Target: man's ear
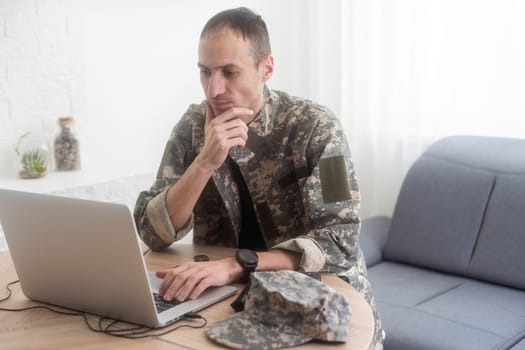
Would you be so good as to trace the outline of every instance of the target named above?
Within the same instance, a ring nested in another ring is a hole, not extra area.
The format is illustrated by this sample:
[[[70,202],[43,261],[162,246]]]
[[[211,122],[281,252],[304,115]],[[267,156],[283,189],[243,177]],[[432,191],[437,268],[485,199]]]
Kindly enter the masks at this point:
[[[268,81],[271,77],[273,73],[274,67],[274,58],[272,55],[268,55],[261,63],[263,71],[263,78],[264,82]]]

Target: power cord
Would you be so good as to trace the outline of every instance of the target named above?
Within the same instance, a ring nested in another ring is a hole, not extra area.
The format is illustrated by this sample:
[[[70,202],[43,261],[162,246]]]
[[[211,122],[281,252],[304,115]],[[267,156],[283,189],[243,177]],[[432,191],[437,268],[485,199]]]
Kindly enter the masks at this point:
[[[8,295],[0,300],[0,304],[1,303],[8,300],[11,296],[12,294],[12,290],[11,292],[10,286],[15,284],[19,282],[19,280],[14,280],[16,281],[9,282],[6,286],[7,292],[8,290]]]
[[[90,314],[79,312],[71,312],[59,310],[43,305],[39,305],[22,308],[8,308],[0,307],[0,311],[11,312],[18,312],[41,309],[63,315],[82,317],[85,323],[90,330],[96,333],[101,333],[116,337],[131,339],[135,339],[162,336],[182,328],[204,328],[207,324],[207,319],[201,315],[194,312],[189,312],[184,315],[182,319],[195,320],[200,318],[203,322],[199,325],[184,324],[159,328],[166,329],[159,332],[152,328],[138,325],[134,325],[126,328],[119,327],[119,323],[129,325],[129,323],[120,320],[116,320],[105,317],[99,317],[96,326],[93,325],[88,316]],[[11,286],[19,282],[19,279],[6,284],[6,289],[8,293],[6,297],[0,299],[0,304],[10,299],[12,292]]]

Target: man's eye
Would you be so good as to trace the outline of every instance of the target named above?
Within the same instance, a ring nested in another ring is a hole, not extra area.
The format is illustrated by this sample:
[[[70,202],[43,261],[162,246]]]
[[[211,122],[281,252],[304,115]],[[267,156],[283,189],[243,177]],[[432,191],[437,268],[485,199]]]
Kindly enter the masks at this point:
[[[211,74],[209,70],[203,69],[201,69],[200,72],[200,74],[206,76],[210,76],[210,74]]]
[[[224,71],[224,76],[229,78],[233,77],[237,75],[237,71]]]

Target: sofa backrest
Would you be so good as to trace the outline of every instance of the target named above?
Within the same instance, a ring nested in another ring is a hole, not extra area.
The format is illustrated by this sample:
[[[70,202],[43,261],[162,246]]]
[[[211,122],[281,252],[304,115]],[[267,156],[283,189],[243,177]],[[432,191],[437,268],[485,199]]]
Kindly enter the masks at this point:
[[[411,167],[402,185],[393,215],[388,239],[383,253],[386,260],[398,261],[518,288],[525,289],[525,140],[477,136],[453,136],[442,139],[430,146]]]

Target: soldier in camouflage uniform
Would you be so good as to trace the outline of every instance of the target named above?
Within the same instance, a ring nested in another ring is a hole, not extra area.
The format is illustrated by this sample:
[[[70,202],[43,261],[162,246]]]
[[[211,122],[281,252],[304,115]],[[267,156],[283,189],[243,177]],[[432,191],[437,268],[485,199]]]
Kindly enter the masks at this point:
[[[375,348],[381,348],[383,340],[379,316],[376,309],[358,241],[360,227],[359,208],[360,196],[348,145],[338,119],[326,108],[307,100],[269,89],[265,84],[273,72],[274,61],[271,54],[266,26],[262,18],[245,8],[223,11],[208,21],[202,32],[199,45],[199,69],[206,100],[197,106],[192,104],[171,132],[155,182],[149,190],[140,193],[135,210],[135,218],[142,240],[154,250],[159,250],[182,238],[193,228],[194,244],[218,245],[258,250],[258,270],[281,270],[330,271],[344,279],[364,295],[374,311],[376,323]],[[169,270],[156,272],[164,280],[159,291],[167,300],[194,298],[209,286],[229,284],[242,278],[245,272],[235,256],[208,262],[190,262]]]

